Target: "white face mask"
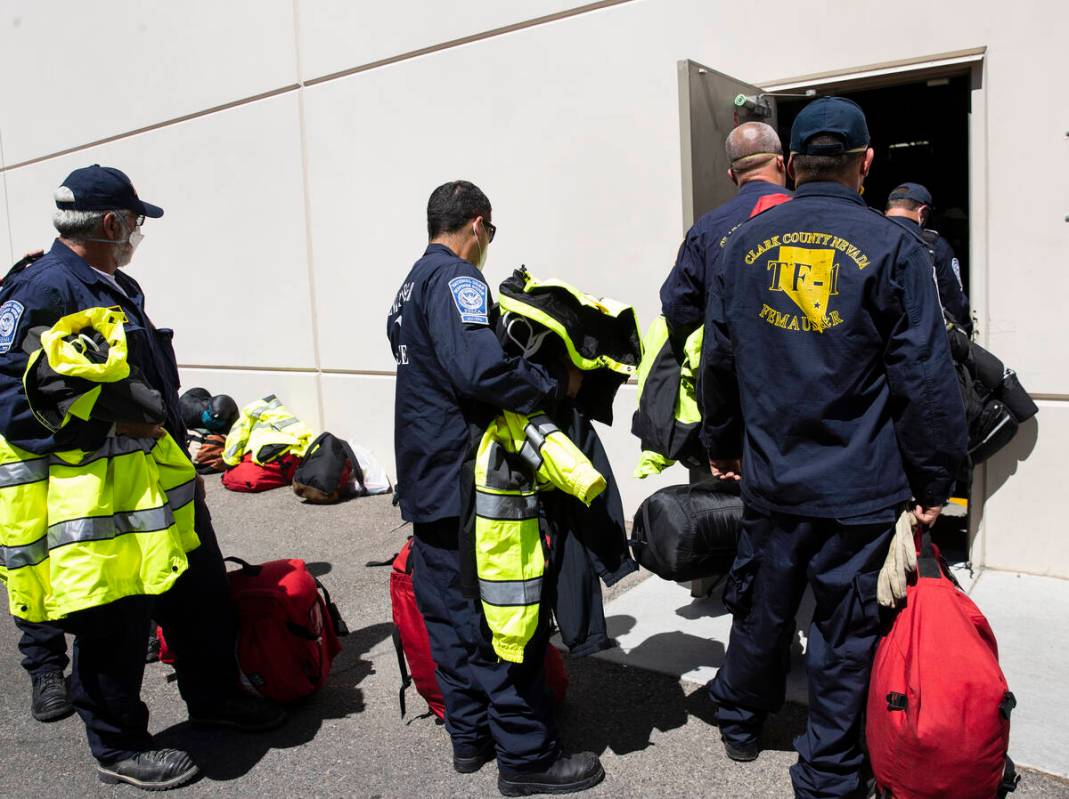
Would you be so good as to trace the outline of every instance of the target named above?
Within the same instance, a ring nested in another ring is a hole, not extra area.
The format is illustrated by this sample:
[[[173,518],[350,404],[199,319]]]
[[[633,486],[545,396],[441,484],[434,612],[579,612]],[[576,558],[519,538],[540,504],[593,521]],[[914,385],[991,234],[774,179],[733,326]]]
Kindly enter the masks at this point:
[[[144,237],[139,228],[135,227],[129,234],[125,241],[116,242],[116,246],[123,246],[116,254],[116,263],[119,268],[125,267],[130,263],[137,248]]]
[[[473,232],[476,237],[476,241],[479,247],[479,254],[474,263],[474,266],[481,271],[483,270],[486,262],[488,247],[488,245],[482,245],[478,234],[477,227],[473,224]]]
[[[127,266],[131,261],[138,246],[145,237],[139,227],[135,226],[123,240],[117,240],[94,238],[84,239],[87,241],[108,244],[123,248],[116,253],[116,263],[119,268]],[[117,216],[125,231],[128,224],[124,216]]]

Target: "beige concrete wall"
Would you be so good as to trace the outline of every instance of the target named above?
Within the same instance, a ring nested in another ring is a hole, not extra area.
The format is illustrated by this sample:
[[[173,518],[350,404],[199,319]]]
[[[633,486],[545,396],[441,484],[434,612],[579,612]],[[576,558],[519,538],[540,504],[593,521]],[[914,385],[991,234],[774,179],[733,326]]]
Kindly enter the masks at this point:
[[[443,180],[468,177],[488,191],[501,232],[490,254],[487,276],[493,286],[518,264],[635,304],[644,324],[658,311],[657,289],[674,257],[682,231],[676,61],[688,57],[740,78],[760,82],[986,46],[982,88],[973,99],[973,289],[983,338],[1043,400],[1038,422],[984,471],[986,502],[976,554],[994,566],[1069,577],[1069,549],[1061,535],[1069,505],[1061,485],[1069,433],[1069,346],[1063,327],[1062,297],[1069,296],[1069,137],[1061,32],[1069,25],[1069,7],[1056,2],[995,2],[773,3],[758,20],[747,6],[707,0],[634,0],[618,3],[517,0],[508,3],[269,0],[161,5],[115,0],[103,16],[75,4],[11,0],[0,12],[0,71],[10,77],[0,109],[0,252],[15,257],[50,240],[51,191],[72,168],[96,161],[128,170],[142,195],[168,210],[162,221],[149,223],[133,272],[148,290],[155,322],[177,328],[176,345],[187,385],[203,384],[246,401],[273,390],[309,422],[359,439],[391,460],[393,365],[384,334],[384,316],[403,274],[423,250],[425,197]],[[685,479],[680,469],[657,484],[628,478],[639,451],[628,430],[635,392],[625,388],[617,403],[617,423],[604,433],[630,510],[661,483]]]

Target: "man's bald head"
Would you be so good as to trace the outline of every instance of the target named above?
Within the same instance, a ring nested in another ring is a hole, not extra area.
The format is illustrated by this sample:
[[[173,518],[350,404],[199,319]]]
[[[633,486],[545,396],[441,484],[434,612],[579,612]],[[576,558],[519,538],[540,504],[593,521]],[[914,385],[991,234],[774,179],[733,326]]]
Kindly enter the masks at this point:
[[[746,122],[732,130],[725,141],[725,148],[729,164],[729,176],[739,185],[754,179],[769,180],[785,186],[785,170],[783,166],[782,147],[778,134],[770,125],[760,122]]]

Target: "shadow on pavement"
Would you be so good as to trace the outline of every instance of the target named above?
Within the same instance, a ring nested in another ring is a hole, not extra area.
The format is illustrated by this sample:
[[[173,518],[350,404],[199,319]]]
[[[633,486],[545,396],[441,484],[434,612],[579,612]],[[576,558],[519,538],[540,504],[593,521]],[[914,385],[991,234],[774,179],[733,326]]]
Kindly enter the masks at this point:
[[[234,780],[246,774],[272,749],[284,749],[303,745],[313,740],[325,720],[344,718],[363,711],[365,706],[363,692],[357,685],[374,671],[372,662],[361,657],[391,635],[392,624],[384,622],[355,630],[342,640],[343,648],[333,663],[330,677],[324,689],[291,708],[289,720],[279,729],[260,734],[249,734],[220,730],[199,730],[184,722],[163,730],[154,737],[160,745],[184,749],[193,757],[207,779],[218,781]]]
[[[568,751],[591,751],[600,754],[610,749],[618,755],[647,749],[653,730],[667,731],[683,726],[687,721],[684,692],[678,680],[671,676],[610,662],[594,657],[566,659],[569,675],[568,697],[558,712],[558,725],[563,747]]]
[[[808,711],[806,707],[792,703],[786,703],[779,713],[769,716],[766,721],[762,737],[762,746],[764,750],[794,751],[793,741],[795,737],[804,731]],[[718,726],[715,716],[715,705],[709,695],[706,686],[695,688],[686,698],[687,713],[698,721],[711,727],[710,733],[719,739],[719,733],[712,729]]]

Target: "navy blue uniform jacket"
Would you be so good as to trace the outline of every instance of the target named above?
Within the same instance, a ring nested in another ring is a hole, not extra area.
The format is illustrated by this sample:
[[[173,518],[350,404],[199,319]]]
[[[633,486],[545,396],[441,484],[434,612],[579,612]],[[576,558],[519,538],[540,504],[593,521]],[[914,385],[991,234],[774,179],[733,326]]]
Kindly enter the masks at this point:
[[[799,187],[793,200],[757,215],[727,239],[718,275],[720,302],[709,305],[716,311],[706,328],[702,361],[703,442],[713,458],[743,457],[743,498],[756,509],[814,517],[847,518],[874,513],[914,496],[925,507],[946,501],[966,450],[966,424],[928,254],[916,237],[865,205],[857,193],[837,183],[811,182]]]
[[[402,518],[415,523],[424,523],[461,514],[461,471],[486,427],[501,408],[527,414],[557,400],[559,382],[540,366],[506,356],[494,332],[497,311],[481,271],[443,245],[431,244],[403,282],[387,318],[387,333],[397,365],[395,405],[395,450]]]
[[[22,382],[28,358],[22,347],[26,331],[38,326],[51,327],[63,316],[92,307],[121,307],[127,318],[124,328],[128,345],[128,361],[140,369],[146,382],[161,393],[167,409],[165,427],[180,446],[186,447],[186,429],[182,421],[178,397],[180,382],[172,342],[173,330],[155,328],[144,309],[144,294],[135,280],[119,270],[113,275],[124,292],[119,291],[68,247],[57,239],[49,252],[18,274],[6,279],[0,289],[0,432],[10,443],[34,453],[44,454],[71,446],[71,440],[55,437],[35,419],[26,400]],[[91,423],[80,427],[80,433],[90,438],[78,438],[77,446],[88,449],[101,446],[110,424]],[[63,437],[70,433],[66,428],[56,435]]]
[[[950,244],[940,235],[929,249],[932,256],[934,273],[942,306],[966,332],[971,334],[972,322],[969,307],[969,301],[964,291],[961,280],[959,263]],[[922,230],[919,223],[907,217],[894,216],[889,218],[924,240],[921,236]],[[923,246],[929,247],[926,241]]]
[[[764,180],[754,180],[743,184],[734,198],[701,216],[687,233],[677,255],[676,262],[660,290],[662,313],[666,319],[672,338],[677,341],[685,340],[704,321],[707,301],[708,277],[720,255],[722,238],[749,218],[759,200],[768,195],[790,195],[784,187]]]

